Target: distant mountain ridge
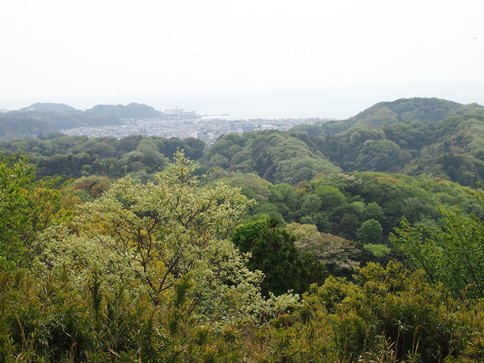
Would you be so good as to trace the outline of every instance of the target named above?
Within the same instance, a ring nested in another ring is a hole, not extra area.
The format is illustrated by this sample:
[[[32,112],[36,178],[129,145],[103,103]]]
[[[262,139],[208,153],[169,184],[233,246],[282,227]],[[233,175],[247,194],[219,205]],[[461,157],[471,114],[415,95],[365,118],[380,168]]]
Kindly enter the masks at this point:
[[[68,112],[69,113],[78,112],[80,111],[71,106],[65,104],[57,103],[35,103],[27,107],[17,110],[20,112],[51,112],[64,113]]]
[[[94,117],[103,118],[111,118],[116,120],[129,119],[138,119],[161,118],[164,114],[150,106],[142,104],[135,103],[131,103],[125,106],[123,105],[97,105],[90,109],[85,110],[84,113],[89,116]]]
[[[0,140],[6,140],[24,137],[39,136],[45,136],[49,134],[57,132],[62,129],[66,129],[84,126],[99,126],[111,124],[117,124],[129,119],[147,119],[162,118],[166,115],[148,105],[135,103],[131,103],[127,105],[97,105],[84,111],[76,109],[66,104],[54,103],[35,103],[30,106],[14,111],[0,113]]]

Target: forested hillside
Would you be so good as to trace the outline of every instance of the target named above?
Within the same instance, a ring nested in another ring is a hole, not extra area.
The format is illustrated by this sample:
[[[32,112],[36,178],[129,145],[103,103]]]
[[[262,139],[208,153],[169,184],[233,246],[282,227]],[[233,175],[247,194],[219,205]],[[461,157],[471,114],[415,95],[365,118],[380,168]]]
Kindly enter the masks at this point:
[[[254,172],[270,182],[288,182],[294,184],[311,178],[318,173],[335,173],[341,170],[336,167],[319,152],[312,150],[302,142],[286,133],[275,131],[263,131],[265,132],[246,133],[242,135],[230,134],[221,137],[216,144],[209,148],[205,156],[208,166],[219,166],[233,171]]]
[[[120,361],[165,362],[480,362],[484,357],[484,191],[481,186],[484,142],[484,108],[433,99],[411,99],[379,104],[350,119],[320,126],[296,127],[289,132],[269,131],[225,135],[209,148],[200,140],[133,136],[125,139],[74,137],[58,135],[1,142],[0,162],[0,362],[92,362]],[[64,105],[32,105],[36,112],[74,112]]]
[[[113,178],[118,178],[129,173],[140,178],[148,178],[153,172],[161,170],[166,163],[166,158],[172,158],[177,150],[184,150],[185,154],[192,159],[199,159],[203,154],[205,145],[202,141],[192,138],[183,139],[155,137],[151,138],[138,136],[127,137],[120,140],[112,138],[94,138],[59,135],[53,135],[49,137],[40,139],[36,138],[24,139],[0,143],[0,148],[9,153],[19,153],[28,156],[29,160],[37,165],[37,176],[47,176],[58,175],[66,179],[92,175],[101,175]]]
[[[311,150],[320,152],[345,171],[374,171],[401,172],[413,175],[426,175],[453,180],[464,185],[473,185],[484,180],[484,107],[474,104],[465,106],[448,101],[433,99],[406,99],[387,103],[378,104],[352,118],[345,121],[328,123],[321,126],[300,126],[293,129],[291,134],[306,142]]]

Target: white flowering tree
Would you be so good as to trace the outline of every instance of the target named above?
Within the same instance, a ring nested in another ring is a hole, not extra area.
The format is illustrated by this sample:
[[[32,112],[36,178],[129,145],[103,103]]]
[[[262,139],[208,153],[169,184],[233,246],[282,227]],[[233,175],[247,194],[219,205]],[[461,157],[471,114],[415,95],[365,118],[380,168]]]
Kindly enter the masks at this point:
[[[264,300],[260,294],[260,283],[263,277],[261,272],[250,271],[246,266],[248,256],[243,254],[226,238],[238,223],[251,203],[239,190],[221,183],[205,187],[193,173],[196,165],[178,152],[174,162],[163,171],[155,175],[155,181],[144,185],[129,178],[120,179],[101,197],[93,202],[84,204],[78,219],[79,227],[76,234],[63,238],[44,237],[44,253],[39,259],[41,265],[52,270],[69,263],[73,276],[78,277],[88,274],[94,270],[107,284],[120,283],[132,290],[148,296],[154,307],[172,303],[176,297],[177,286],[184,284],[189,305],[188,310],[207,320],[226,321],[242,316],[257,316],[269,314],[294,302],[296,297],[290,295]]]

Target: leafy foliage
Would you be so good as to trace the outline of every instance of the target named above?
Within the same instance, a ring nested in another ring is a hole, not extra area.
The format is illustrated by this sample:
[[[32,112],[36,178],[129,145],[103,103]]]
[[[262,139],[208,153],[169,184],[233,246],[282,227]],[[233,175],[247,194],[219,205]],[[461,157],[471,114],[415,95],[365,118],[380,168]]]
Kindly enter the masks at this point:
[[[249,204],[246,198],[232,188],[222,184],[207,188],[200,185],[200,181],[193,175],[194,165],[178,153],[175,164],[155,176],[155,181],[142,186],[131,179],[122,179],[112,185],[101,197],[83,205],[75,236],[63,236],[62,240],[71,240],[68,244],[59,244],[59,238],[45,237],[44,252],[39,261],[47,269],[60,274],[63,266],[72,255],[71,267],[72,279],[88,279],[89,274],[97,273],[105,285],[131,286],[136,296],[147,296],[154,306],[166,305],[165,300],[183,284],[187,284],[186,295],[190,300],[192,312],[197,313],[200,319],[227,320],[240,309],[248,309],[249,301],[253,310],[263,314],[265,303],[259,296],[260,273],[247,270],[245,266],[246,259],[226,238],[245,212]]]
[[[79,201],[66,189],[62,190],[57,188],[57,179],[44,179],[35,181],[35,170],[33,166],[28,164],[25,159],[12,156],[1,156],[0,161],[0,262],[5,261],[22,264],[27,255],[32,253],[31,246],[37,235],[51,225],[61,222],[68,222],[72,217],[72,213],[66,210],[66,203],[70,204],[69,208],[73,208]]]
[[[280,183],[285,182],[294,184],[300,181],[309,179],[318,173],[332,173],[340,171],[321,154],[312,152],[305,143],[285,133],[274,131],[269,132],[247,133],[240,136],[232,134],[223,136],[207,151],[205,158],[210,166],[216,165],[233,171],[254,172],[263,178],[271,182]]]
[[[275,221],[263,218],[248,223],[237,228],[232,237],[233,242],[239,247],[242,252],[249,252],[251,257],[248,262],[248,267],[254,270],[261,270],[265,276],[261,284],[262,292],[266,295],[273,293],[277,295],[284,293],[290,290],[300,293],[306,290],[310,283],[323,281],[326,276],[325,267],[312,255],[298,250],[295,245],[295,238],[285,230],[275,226]]]
[[[428,278],[432,283],[443,282],[455,295],[464,294],[476,298],[484,298],[484,268],[483,264],[484,258],[484,223],[474,216],[466,216],[456,211],[447,211],[442,227],[412,226],[404,220],[391,239],[391,240],[408,259],[412,265],[425,271]]]
[[[430,235],[428,248],[421,251],[432,274],[404,268],[402,263],[391,261],[384,267],[373,262],[357,270],[351,281],[341,277],[327,276],[323,264],[333,273],[349,276],[359,262],[353,259],[359,246],[340,237],[318,231],[316,225],[294,223],[277,228],[266,219],[255,219],[236,228],[250,206],[249,200],[233,187],[195,177],[194,164],[177,154],[175,161],[145,185],[127,177],[110,184],[103,178],[85,178],[63,186],[44,180],[35,180],[34,169],[22,160],[8,157],[0,163],[2,212],[13,211],[1,214],[1,226],[17,244],[9,245],[8,263],[4,258],[0,266],[0,360],[5,361],[308,361],[478,361],[483,357],[483,309],[478,283],[468,278],[478,272],[482,242],[482,221],[462,212],[445,213],[433,223],[419,219],[422,229],[404,225],[396,232],[408,263],[418,268],[410,252],[418,245],[421,229]],[[449,183],[380,174],[367,174],[354,177],[325,177],[293,187],[287,184],[271,185],[250,176],[245,184],[267,207],[271,203],[287,218],[304,218],[293,206],[299,206],[315,218],[324,206],[363,221],[357,235],[371,236],[379,224],[384,224],[396,201],[385,196],[426,197],[425,190],[435,197],[427,200],[458,204],[469,211],[478,211],[483,195]],[[324,283],[311,286],[298,302],[296,296],[287,294],[274,296],[275,290],[306,289],[309,281],[321,281],[326,276]],[[266,281],[262,273],[248,268],[254,261],[268,271]],[[227,238],[235,228],[232,239],[253,255],[243,254]],[[364,244],[377,254],[385,245]],[[472,257],[469,269],[459,262],[466,257]],[[244,181],[241,174],[235,174],[234,184]],[[269,297],[261,296],[261,286]],[[443,272],[444,263],[452,267]]]
[[[403,99],[388,103],[380,103],[345,121],[336,121],[307,129],[303,126],[296,127],[290,133],[306,143],[313,151],[317,150],[345,171],[370,171],[403,172],[412,175],[425,174],[452,180],[465,185],[473,186],[484,180],[484,161],[482,151],[484,144],[484,107],[474,104],[465,106],[453,102],[435,99]]]
[[[119,178],[130,173],[144,180],[149,179],[151,174],[162,169],[167,164],[166,159],[172,159],[177,150],[183,150],[186,155],[195,160],[202,156],[205,145],[202,141],[189,138],[185,140],[174,138],[168,139],[164,138],[133,136],[118,140],[111,138],[96,138],[90,139],[86,137],[61,136],[57,135],[44,139],[37,138],[0,143],[0,148],[12,153],[19,153],[29,156],[31,162],[37,165],[38,176],[61,175],[65,178],[78,178],[82,176],[102,175],[114,178]]]

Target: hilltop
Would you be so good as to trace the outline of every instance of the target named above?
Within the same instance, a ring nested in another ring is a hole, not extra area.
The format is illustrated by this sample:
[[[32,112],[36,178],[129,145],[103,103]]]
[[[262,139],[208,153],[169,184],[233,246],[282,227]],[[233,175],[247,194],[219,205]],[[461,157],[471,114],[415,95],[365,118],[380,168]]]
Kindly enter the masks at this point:
[[[477,104],[464,105],[449,101],[432,98],[413,98],[379,103],[346,120],[335,121],[318,126],[301,126],[293,128],[289,133],[305,142],[313,151],[317,150],[345,171],[370,171],[401,172],[413,175],[424,174],[453,180],[465,185],[471,185],[484,179],[484,107]]]
[[[53,103],[35,103],[27,107],[14,111],[0,113],[0,140],[11,140],[16,138],[38,136],[46,136],[52,133],[55,133],[62,129],[67,129],[84,126],[99,126],[117,124],[130,119],[144,119],[163,118],[164,114],[150,106],[142,104],[133,103],[126,105],[97,105],[84,111],[76,109],[68,105]]]
[[[35,103],[27,107],[22,108],[17,111],[26,113],[33,112],[43,112],[64,113],[75,113],[79,111],[73,107],[65,104],[57,103]]]

